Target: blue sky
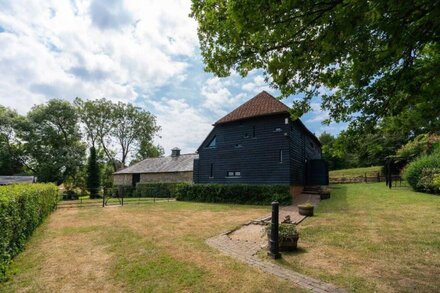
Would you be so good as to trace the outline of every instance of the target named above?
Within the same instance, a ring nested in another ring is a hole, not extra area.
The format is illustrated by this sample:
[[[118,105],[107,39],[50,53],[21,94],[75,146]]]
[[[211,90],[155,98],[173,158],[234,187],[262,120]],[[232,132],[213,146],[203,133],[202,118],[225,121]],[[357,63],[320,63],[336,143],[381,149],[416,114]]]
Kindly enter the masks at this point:
[[[0,0],[0,104],[15,109],[24,115],[35,104],[44,102],[51,98],[62,98],[70,101],[77,97],[92,99],[105,97],[113,100],[134,103],[153,113],[162,129],[155,141],[165,148],[167,155],[172,147],[177,146],[185,152],[193,152],[211,129],[211,124],[262,90],[277,96],[276,91],[269,87],[260,71],[253,71],[245,79],[235,74],[221,79],[204,72],[197,37],[197,23],[188,16],[190,9],[190,1],[153,0],[147,1],[94,0],[12,1]],[[336,134],[345,128],[345,124],[333,124],[326,126],[320,123],[328,116],[319,106],[320,99],[316,96],[312,105],[313,111],[300,118],[311,131],[318,135],[324,131]],[[294,97],[283,101],[289,105]]]

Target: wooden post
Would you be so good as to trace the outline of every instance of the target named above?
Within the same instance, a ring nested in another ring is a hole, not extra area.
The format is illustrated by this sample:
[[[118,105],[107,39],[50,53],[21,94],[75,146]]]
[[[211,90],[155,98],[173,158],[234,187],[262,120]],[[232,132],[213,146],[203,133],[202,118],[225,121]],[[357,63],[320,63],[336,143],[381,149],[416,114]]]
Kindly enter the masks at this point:
[[[272,214],[271,223],[270,244],[270,250],[268,253],[269,257],[270,256],[274,259],[278,259],[282,256],[279,252],[279,204],[277,201],[273,201],[275,202],[272,202]]]

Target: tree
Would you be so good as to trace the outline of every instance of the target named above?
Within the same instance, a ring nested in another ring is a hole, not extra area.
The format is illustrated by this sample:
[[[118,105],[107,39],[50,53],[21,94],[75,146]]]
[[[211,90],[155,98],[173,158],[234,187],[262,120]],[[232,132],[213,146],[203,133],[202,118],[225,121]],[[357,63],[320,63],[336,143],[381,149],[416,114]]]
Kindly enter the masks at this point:
[[[99,189],[101,185],[100,170],[99,163],[98,165],[96,150],[94,146],[90,147],[90,152],[88,160],[87,171],[87,188],[90,194],[90,198],[94,198],[98,197]]]
[[[440,87],[440,5],[438,1],[425,0],[409,1],[366,1],[342,0],[328,1],[202,0],[192,0],[192,16],[199,22],[198,31],[202,54],[207,70],[219,76],[227,76],[234,70],[245,76],[252,70],[260,68],[273,86],[281,91],[283,97],[298,93],[305,93],[304,98],[294,101],[292,115],[297,118],[310,109],[310,99],[324,89],[321,107],[330,113],[329,121],[358,121],[352,127],[370,127],[385,117],[391,117],[403,123],[407,116],[412,117],[413,128],[433,131],[440,128],[440,101],[437,97]]]
[[[74,177],[83,164],[85,153],[85,146],[82,142],[79,127],[77,111],[69,102],[57,99],[52,99],[48,103],[33,107],[27,115],[26,123],[24,123],[19,132],[20,139],[24,142],[24,150],[25,152],[24,161],[27,167],[37,176],[39,181],[46,182],[55,182],[60,185],[66,178],[70,176]]]
[[[335,150],[335,145],[336,138],[328,133],[324,132],[318,137],[322,145],[322,157],[328,164],[329,170],[334,170],[341,169],[349,167],[349,164],[346,153],[338,154]]]
[[[118,161],[125,167],[129,160],[137,154],[141,156],[149,154],[154,156],[154,145],[152,145],[152,139],[160,129],[156,124],[155,116],[140,108],[127,103],[113,103],[105,99],[85,101],[78,98],[74,102],[78,108],[80,113],[81,119],[85,126],[85,130],[92,145],[97,144],[103,151],[107,159],[113,166],[115,172],[118,168]],[[118,158],[117,154],[121,155]]]
[[[147,143],[151,142],[154,136],[160,128],[156,124],[155,116],[151,115],[150,113],[132,105],[119,102],[114,105],[114,124],[115,126],[112,133],[119,145],[121,153],[121,162],[123,166],[126,166],[128,156],[133,151],[138,149],[141,147],[141,143]]]
[[[141,141],[138,149],[134,159],[130,162],[130,165],[132,165],[143,160],[147,158],[152,158],[159,157],[164,155],[164,149],[159,145],[153,145],[151,141],[145,140],[147,141]]]
[[[22,147],[20,142],[17,137],[17,129],[21,123],[23,123],[24,118],[18,114],[14,111],[0,105],[0,175],[13,175],[19,173],[23,171],[23,165],[21,161]]]

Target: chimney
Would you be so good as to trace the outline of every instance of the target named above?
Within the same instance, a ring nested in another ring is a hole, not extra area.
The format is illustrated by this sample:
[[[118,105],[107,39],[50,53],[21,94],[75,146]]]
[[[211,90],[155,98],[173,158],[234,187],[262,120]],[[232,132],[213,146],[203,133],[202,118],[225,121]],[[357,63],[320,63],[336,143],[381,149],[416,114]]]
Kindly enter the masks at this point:
[[[180,156],[180,151],[182,151],[178,148],[176,147],[172,149],[171,157],[172,155],[172,157],[176,157]]]

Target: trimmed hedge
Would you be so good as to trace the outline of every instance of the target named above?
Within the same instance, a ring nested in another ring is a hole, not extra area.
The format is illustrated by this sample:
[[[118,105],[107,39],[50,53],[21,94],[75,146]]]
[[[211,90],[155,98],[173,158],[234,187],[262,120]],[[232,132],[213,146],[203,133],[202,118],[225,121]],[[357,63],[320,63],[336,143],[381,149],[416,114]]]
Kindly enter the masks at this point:
[[[440,174],[440,151],[437,151],[430,155],[421,156],[406,166],[403,174],[404,178],[410,185],[414,189],[418,191],[430,192],[433,193],[440,192],[440,188],[436,188],[435,180],[437,174]]]
[[[6,270],[13,257],[23,250],[26,241],[32,234],[38,225],[55,209],[58,199],[58,190],[56,186],[52,184],[20,184],[18,185],[0,186],[0,280],[5,279]]]
[[[237,184],[190,184],[184,185],[178,187],[176,199],[182,201],[194,201],[199,202],[222,203],[249,204],[267,205],[276,200],[281,204],[286,205],[291,203],[292,199],[289,190],[289,186],[285,185],[259,185]]]
[[[163,198],[176,197],[176,195],[178,188],[188,185],[187,183],[141,183],[136,185],[136,189],[135,196],[142,197],[150,197]]]

